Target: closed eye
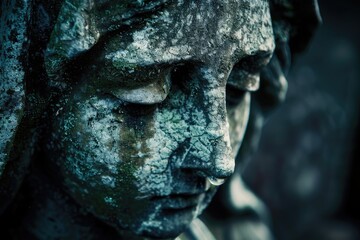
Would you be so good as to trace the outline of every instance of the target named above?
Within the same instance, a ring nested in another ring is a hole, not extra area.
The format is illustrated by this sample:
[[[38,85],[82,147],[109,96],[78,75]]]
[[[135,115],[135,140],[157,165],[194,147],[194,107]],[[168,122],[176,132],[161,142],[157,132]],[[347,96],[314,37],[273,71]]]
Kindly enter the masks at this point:
[[[158,105],[164,101],[170,92],[171,84],[170,76],[166,76],[164,80],[149,84],[143,87],[138,87],[133,89],[121,88],[110,89],[110,94],[120,101],[120,105],[117,111],[119,110],[128,115],[134,117],[146,116],[151,114],[157,109]]]
[[[150,105],[160,103],[164,101],[169,93],[171,85],[170,79],[166,79],[164,82],[160,81],[158,82],[152,83],[144,87],[138,87],[133,89],[123,88],[115,88],[110,90],[111,94],[112,94],[119,99],[125,102],[136,104]]]
[[[245,57],[238,62],[235,66],[237,68],[241,68],[241,69],[250,73],[258,73],[269,63],[272,56],[272,54],[268,52],[258,51],[256,54]]]
[[[272,54],[265,52],[260,52],[243,58],[236,64],[235,64],[231,73],[228,80],[228,85],[232,86],[233,88],[237,88],[241,90],[250,91],[255,91],[259,89],[260,83],[260,73],[266,66],[269,62],[271,58]]]

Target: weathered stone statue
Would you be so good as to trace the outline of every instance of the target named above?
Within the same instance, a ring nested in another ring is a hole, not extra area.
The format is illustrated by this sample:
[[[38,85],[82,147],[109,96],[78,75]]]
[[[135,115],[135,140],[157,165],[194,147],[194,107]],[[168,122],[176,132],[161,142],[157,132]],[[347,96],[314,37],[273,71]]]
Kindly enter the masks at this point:
[[[162,0],[144,1],[134,0],[120,1],[100,0],[96,1],[74,0],[53,1],[5,0],[1,6],[1,70],[0,192],[1,226],[8,239],[101,239],[174,238],[182,234],[179,239],[209,239],[213,237],[197,218],[210,202],[217,189],[234,171],[236,156],[240,148],[249,118],[252,93],[260,88],[260,72],[265,69],[265,86],[257,98],[263,110],[284,98],[286,83],[282,70],[288,67],[286,45],[290,38],[291,24],[280,20],[274,26],[269,5],[282,12],[277,6],[292,8],[288,1],[242,0],[186,1]],[[279,50],[271,61],[275,48]]]

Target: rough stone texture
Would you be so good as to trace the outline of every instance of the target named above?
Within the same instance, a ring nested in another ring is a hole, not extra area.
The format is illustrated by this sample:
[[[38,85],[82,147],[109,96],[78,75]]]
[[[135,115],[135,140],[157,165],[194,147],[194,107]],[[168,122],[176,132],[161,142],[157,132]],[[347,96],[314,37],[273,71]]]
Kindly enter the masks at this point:
[[[24,71],[22,59],[21,60],[23,47],[27,39],[25,34],[26,28],[26,24],[27,1],[12,1],[2,1],[1,5],[0,36],[0,92],[1,90],[0,99],[0,177],[10,157],[9,155],[14,143],[13,142],[18,126],[23,114],[25,97],[24,82]]]
[[[262,101],[259,96],[252,105],[253,92],[257,90],[266,97],[259,109],[265,112],[283,100],[286,90],[286,82],[282,71],[287,67],[287,52],[281,44],[289,40],[290,28],[287,23],[278,21],[273,28],[269,2],[264,0],[152,1],[106,1],[64,0],[59,11],[57,21],[52,25],[55,14],[53,9],[40,4],[33,13],[34,21],[32,35],[41,47],[33,44],[33,59],[41,60],[29,63],[33,79],[29,80],[32,96],[50,103],[38,130],[42,136],[35,149],[32,169],[8,215],[21,206],[21,199],[27,199],[32,192],[36,193],[29,201],[30,207],[21,214],[25,220],[12,226],[12,231],[16,233],[18,229],[24,229],[24,237],[32,236],[39,239],[66,237],[95,238],[104,231],[114,238],[118,235],[132,239],[136,235],[156,237],[174,237],[186,229],[208,204],[216,190],[214,183],[220,183],[234,172],[235,158],[240,148],[249,119],[254,121],[250,112],[250,106]],[[28,96],[30,110],[38,110],[40,106]],[[51,88],[46,99],[39,93]],[[240,178],[234,177],[234,186],[241,185]],[[49,32],[49,36],[37,36],[37,32]],[[260,72],[266,67],[263,79],[260,83]],[[34,17],[39,14],[48,20],[41,24],[41,17]],[[277,5],[286,5],[289,1],[277,1]],[[276,40],[277,45],[276,56],[272,58]],[[243,191],[249,196],[253,196],[250,192]],[[75,222],[70,227],[66,222]],[[67,226],[72,231],[65,233]],[[193,227],[200,225],[194,221]]]
[[[250,93],[259,87],[260,70],[268,63],[274,48],[274,41],[268,4],[266,1],[226,1],[200,2],[182,1],[177,3],[167,2],[161,9],[153,8],[151,14],[136,15],[119,23],[119,30],[110,32],[91,20],[96,16],[84,16],[101,6],[94,5],[75,8],[80,14],[71,13],[73,8],[66,2],[61,9],[58,21],[48,45],[46,59],[47,72],[54,83],[72,85],[70,91],[60,99],[58,110],[53,118],[53,133],[47,145],[49,156],[59,169],[59,173],[67,190],[74,199],[99,218],[118,229],[126,228],[138,234],[169,236],[176,234],[203,211],[215,190],[207,186],[206,178],[226,178],[233,172],[236,153],[240,146],[247,123],[250,104]],[[178,210],[190,206],[196,206],[191,212],[166,215],[166,209]],[[72,61],[75,68],[68,69],[67,64]],[[185,201],[180,196],[192,196]],[[72,71],[72,75],[66,75],[66,71]]]

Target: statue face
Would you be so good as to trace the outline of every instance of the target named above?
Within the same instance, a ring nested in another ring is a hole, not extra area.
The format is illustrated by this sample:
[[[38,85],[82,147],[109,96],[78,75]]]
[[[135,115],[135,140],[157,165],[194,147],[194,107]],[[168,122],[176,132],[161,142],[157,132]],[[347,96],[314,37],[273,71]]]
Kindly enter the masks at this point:
[[[250,93],[259,87],[259,71],[268,63],[274,48],[274,42],[268,4],[265,0],[218,0],[198,3],[191,1],[179,1],[151,9],[146,13],[133,16],[130,24],[122,26],[115,30],[107,31],[104,23],[90,26],[91,30],[100,34],[96,41],[73,65],[79,66],[80,71],[73,73],[67,81],[73,81],[72,86],[59,102],[59,108],[53,116],[52,132],[47,148],[52,162],[63,180],[66,191],[79,203],[100,219],[118,229],[127,229],[139,235],[163,237],[176,236],[207,206],[216,188],[209,183],[230,176],[234,169],[234,158],[240,146],[247,123],[249,113]],[[62,43],[69,47],[66,36],[76,36],[66,29],[68,22],[61,22],[62,27],[50,41],[48,48],[54,52]],[[107,12],[111,18],[124,4],[103,5],[101,11]],[[98,13],[96,6],[87,6],[94,15],[83,16],[85,21],[94,19]],[[61,11],[59,19],[65,19],[65,11]]]

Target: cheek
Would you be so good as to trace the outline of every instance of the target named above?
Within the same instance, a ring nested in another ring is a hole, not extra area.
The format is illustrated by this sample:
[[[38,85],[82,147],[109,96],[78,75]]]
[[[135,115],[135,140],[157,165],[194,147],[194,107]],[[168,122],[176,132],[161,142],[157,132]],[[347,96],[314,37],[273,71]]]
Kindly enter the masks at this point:
[[[72,165],[72,169],[69,165],[68,170],[73,171],[79,179],[87,179],[96,177],[98,173],[93,171],[108,172],[114,174],[117,172],[117,165],[121,163],[117,149],[120,140],[120,125],[116,123],[116,119],[106,110],[95,108],[98,106],[87,103],[71,106],[67,109],[64,109],[65,113],[57,119],[54,128],[57,134],[65,159],[64,164]]]
[[[126,191],[132,192],[133,200],[137,197],[171,190],[169,184],[171,180],[171,172],[167,165],[172,152],[177,146],[174,136],[175,128],[179,131],[185,127],[184,121],[176,122],[172,125],[164,118],[173,116],[161,114],[157,112],[140,116],[134,116],[127,113],[126,107],[119,107],[117,101],[103,100],[95,97],[67,107],[54,121],[54,142],[58,143],[54,147],[59,153],[55,161],[67,181],[65,183],[73,194],[80,195],[80,199],[85,199],[88,192],[110,192],[117,195],[117,199],[122,199],[130,194]],[[120,197],[119,188],[124,191],[124,196]],[[103,197],[103,201],[109,203],[111,199]],[[171,129],[166,128],[170,124]]]
[[[233,157],[235,157],[240,148],[247,126],[249,118],[250,112],[250,106],[251,96],[249,92],[247,92],[244,96],[240,103],[235,106],[227,107],[227,115],[229,123],[229,132],[232,150]]]
[[[52,158],[58,169],[66,189],[74,199],[82,205],[87,207],[91,212],[100,217],[113,216],[115,212],[122,213],[125,208],[136,204],[132,202],[139,194],[135,184],[134,172],[136,171],[141,163],[137,153],[142,152],[141,143],[135,144],[131,144],[137,134],[126,125],[126,121],[112,110],[117,108],[112,102],[106,101],[90,99],[91,100],[64,108],[63,113],[58,116],[54,120],[52,146],[51,152],[56,152]],[[141,214],[137,211],[132,211],[128,214]],[[140,205],[136,209],[143,209]]]

